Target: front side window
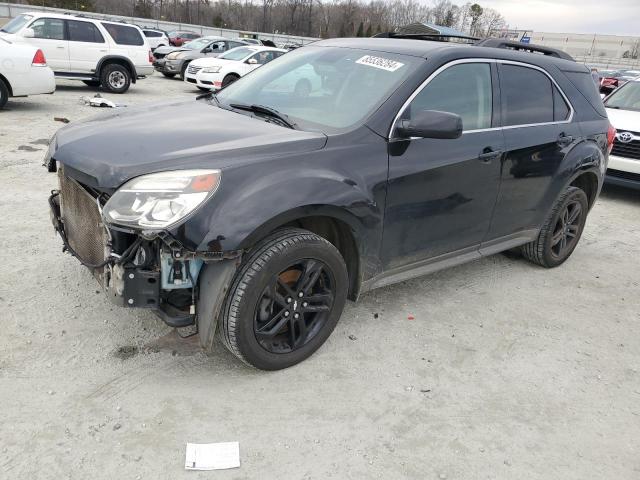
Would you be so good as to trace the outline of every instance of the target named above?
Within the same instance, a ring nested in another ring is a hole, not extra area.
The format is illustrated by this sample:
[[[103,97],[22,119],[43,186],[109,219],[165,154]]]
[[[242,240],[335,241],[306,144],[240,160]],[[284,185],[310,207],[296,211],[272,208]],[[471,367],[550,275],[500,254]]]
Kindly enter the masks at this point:
[[[309,46],[289,53],[276,62],[271,62],[228,86],[216,95],[222,107],[237,104],[267,106],[289,116],[300,128],[328,133],[340,132],[359,125],[397,89],[400,84],[425,61],[421,58],[394,53],[346,48]]]
[[[10,21],[1,28],[0,27],[0,32],[12,34],[18,33],[17,32],[34,17],[30,15],[22,14],[17,16]]]
[[[103,26],[116,43],[120,45],[125,45],[140,46],[144,45],[144,39],[137,28],[125,25],[108,23],[102,23]]]
[[[504,64],[501,69],[501,83],[503,110],[503,126],[514,126],[554,122],[554,100],[551,81],[547,75],[536,69],[520,66]]]
[[[45,39],[64,40],[64,20],[47,18],[41,18],[34,21],[30,26],[34,31],[34,38]]]
[[[490,63],[465,63],[452,66],[443,71],[430,81],[411,102],[408,111],[405,111],[405,116],[410,117],[412,113],[424,110],[437,110],[457,114],[462,118],[463,130],[466,131],[490,128],[492,120],[492,106],[493,100]]]
[[[211,40],[209,39],[205,39],[201,38],[199,39],[193,40],[189,42],[183,43],[182,48],[190,49],[195,50],[200,50],[211,44]]]
[[[67,20],[69,39],[71,41],[85,42],[100,43],[104,43],[104,39],[103,37],[94,24],[87,22]]]

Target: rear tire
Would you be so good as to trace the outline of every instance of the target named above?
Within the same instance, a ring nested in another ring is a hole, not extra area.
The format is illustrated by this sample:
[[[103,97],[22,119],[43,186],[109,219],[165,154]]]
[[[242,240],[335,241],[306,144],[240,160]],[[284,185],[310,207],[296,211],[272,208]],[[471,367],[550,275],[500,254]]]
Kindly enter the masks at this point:
[[[101,69],[101,84],[108,92],[120,94],[124,93],[129,89],[131,81],[131,75],[129,71],[125,66],[118,64],[108,64]]]
[[[583,231],[589,206],[588,199],[584,191],[579,188],[571,186],[560,195],[553,206],[548,218],[541,230],[537,239],[523,246],[522,251],[523,256],[530,261],[546,268],[552,268],[558,266],[568,259],[576,247]]]
[[[172,73],[163,73],[161,74],[167,78],[171,78],[175,77],[176,74]]]
[[[325,239],[309,231],[300,229],[286,229],[276,232],[262,241],[251,251],[236,275],[230,287],[221,315],[219,334],[225,346],[243,362],[263,370],[278,370],[297,364],[310,356],[326,341],[340,318],[346,299],[348,287],[348,277],[345,262],[338,250]]]
[[[9,90],[7,86],[2,79],[1,81],[0,79],[0,109],[1,109],[5,106],[8,101],[9,95]]]
[[[234,82],[240,78],[237,74],[229,74],[224,77],[221,87],[223,88]]]

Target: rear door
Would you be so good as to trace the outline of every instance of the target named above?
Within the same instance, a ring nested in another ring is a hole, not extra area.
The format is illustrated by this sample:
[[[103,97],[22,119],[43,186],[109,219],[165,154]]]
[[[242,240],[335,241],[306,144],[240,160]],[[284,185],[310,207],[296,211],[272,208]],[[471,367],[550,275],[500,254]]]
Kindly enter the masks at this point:
[[[47,60],[48,65],[56,72],[67,73],[70,69],[69,48],[65,33],[65,24],[63,19],[42,17],[33,21],[29,26],[34,32],[34,37],[27,41],[43,51]]]
[[[96,26],[92,22],[73,20],[66,20],[69,43],[70,70],[73,72],[82,73],[90,73],[94,72],[100,59],[108,53],[108,47],[105,39]]]
[[[434,139],[426,138],[394,139],[392,134],[389,146],[389,177],[384,224],[382,258],[385,269],[393,269],[454,252],[474,255],[488,230],[499,187],[503,138],[501,129],[496,127],[496,70],[492,61],[453,62],[445,67],[418,90],[406,109],[400,113],[399,119],[410,119],[413,112],[424,110],[438,110],[461,115],[464,134],[458,139]]]
[[[573,111],[566,97],[548,74],[539,67],[513,62],[499,62],[502,108],[502,118],[506,152],[503,162],[501,188],[492,225],[486,240],[498,239],[509,235],[534,234],[548,207],[548,192],[552,181],[558,174],[564,157],[580,138],[581,133],[578,123],[572,121]]]

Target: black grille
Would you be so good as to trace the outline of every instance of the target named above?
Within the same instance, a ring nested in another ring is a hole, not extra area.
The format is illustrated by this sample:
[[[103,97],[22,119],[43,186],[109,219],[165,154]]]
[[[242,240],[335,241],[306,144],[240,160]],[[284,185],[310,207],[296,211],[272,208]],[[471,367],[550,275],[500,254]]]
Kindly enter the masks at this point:
[[[157,53],[153,53],[153,55],[156,59],[160,59],[165,57],[166,55],[167,54]]]
[[[626,143],[620,142],[618,138],[615,138],[613,148],[611,154],[617,156],[627,158],[636,159],[640,159],[640,140],[634,140],[630,142]],[[636,137],[640,137],[640,134],[635,132],[628,132],[631,133]]]
[[[640,174],[624,171],[609,169],[607,169],[607,176],[613,177],[640,182]]]
[[[65,175],[63,169],[59,169],[61,208],[61,215],[66,235],[70,245],[84,263],[98,264],[104,261],[105,255],[106,236],[96,199],[89,194],[79,183]],[[101,274],[101,268],[95,274]]]

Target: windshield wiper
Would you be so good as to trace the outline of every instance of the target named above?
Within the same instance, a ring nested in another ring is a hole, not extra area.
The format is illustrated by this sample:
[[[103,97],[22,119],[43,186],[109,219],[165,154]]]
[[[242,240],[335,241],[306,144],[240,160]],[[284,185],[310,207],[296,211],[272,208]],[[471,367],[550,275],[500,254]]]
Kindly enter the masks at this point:
[[[291,121],[287,115],[280,112],[270,107],[259,105],[233,104],[229,104],[230,107],[235,109],[242,110],[250,111],[258,114],[262,114],[274,118],[278,120],[284,125],[289,128],[294,129],[298,129],[296,123]]]

